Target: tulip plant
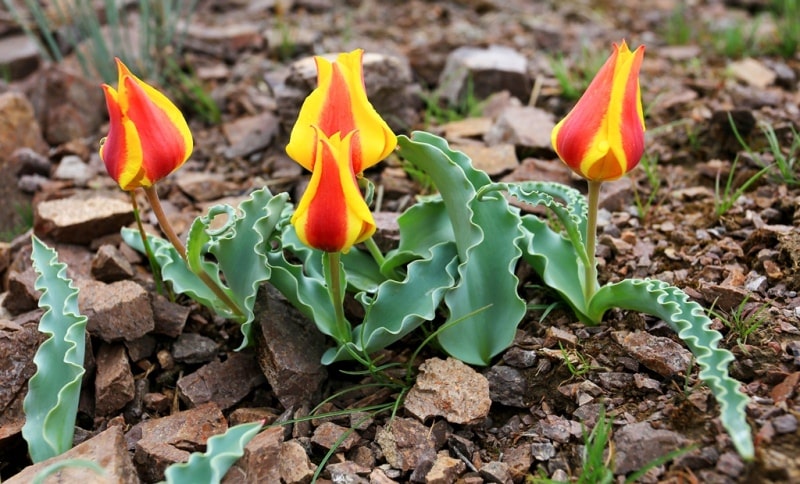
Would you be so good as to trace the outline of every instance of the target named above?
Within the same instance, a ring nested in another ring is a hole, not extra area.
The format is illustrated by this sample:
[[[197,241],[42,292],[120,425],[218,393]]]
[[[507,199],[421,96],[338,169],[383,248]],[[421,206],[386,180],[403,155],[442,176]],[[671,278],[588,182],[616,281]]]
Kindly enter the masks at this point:
[[[619,178],[634,168],[643,154],[645,129],[639,84],[644,47],[631,52],[623,41],[614,51],[574,108],[552,132],[553,145],[561,160],[588,181],[588,200],[574,188],[545,182],[495,183],[464,154],[451,149],[444,139],[422,131],[396,137],[368,101],[362,74],[362,50],[341,54],[333,60],[317,56],[318,86],[305,100],[285,151],[311,174],[310,185],[295,208],[285,194],[256,189],[240,206],[216,205],[190,225],[185,248],[160,211],[153,184],[182,165],[191,152],[191,136],[181,114],[165,97],[130,73],[120,62],[119,91],[105,87],[111,121],[108,137],[100,152],[111,176],[126,190],[144,189],[168,240],[123,228],[124,241],[143,252],[149,252],[176,293],[186,294],[221,315],[241,323],[244,346],[249,344],[254,305],[260,285],[270,283],[335,343],[323,356],[323,364],[355,359],[374,371],[378,368],[370,355],[396,342],[424,324],[440,323],[431,336],[443,351],[472,365],[487,365],[510,344],[527,311],[516,272],[519,263],[528,263],[548,286],[555,290],[583,324],[598,325],[607,310],[616,307],[652,314],[664,320],[691,349],[701,370],[700,375],[720,403],[721,421],[743,458],[753,458],[753,446],[745,415],[746,397],[726,370],[734,355],[718,346],[721,335],[712,329],[703,309],[679,289],[657,280],[626,280],[600,287],[596,274],[595,241],[598,192],[602,182]],[[423,198],[399,216],[399,245],[383,255],[371,237],[377,228],[369,208],[372,188],[361,172],[395,152],[431,178],[439,194]],[[561,231],[509,202],[509,195],[522,204],[546,206],[560,221]],[[364,317],[355,325],[343,305],[348,292],[363,309]],[[227,219],[221,228],[210,223],[221,214]]]

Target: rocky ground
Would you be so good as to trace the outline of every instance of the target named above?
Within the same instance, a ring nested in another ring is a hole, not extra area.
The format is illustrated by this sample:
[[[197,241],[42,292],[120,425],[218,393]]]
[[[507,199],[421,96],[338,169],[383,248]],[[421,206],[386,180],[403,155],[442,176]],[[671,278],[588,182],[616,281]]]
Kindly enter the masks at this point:
[[[0,327],[0,477],[8,482],[29,482],[33,474],[21,434],[22,404],[40,336],[36,330],[39,318],[27,227],[56,248],[80,290],[79,306],[89,318],[89,347],[74,449],[68,454],[103,462],[115,482],[156,482],[166,466],[204,448],[208,437],[238,423],[260,419],[274,425],[260,433],[223,482],[308,482],[325,458],[318,482],[520,482],[544,476],[563,481],[579,478],[585,428],[592,429],[605,409],[614,428],[607,457],[619,480],[675,449],[697,446],[679,457],[651,468],[640,482],[800,482],[800,295],[800,161],[781,177],[775,169],[746,186],[762,165],[776,159],[760,126],[770,124],[785,155],[800,157],[800,55],[781,56],[772,51],[780,22],[767,13],[767,1],[530,1],[204,0],[191,19],[185,59],[222,111],[220,124],[207,123],[196,111],[189,115],[197,147],[188,165],[158,185],[169,216],[180,233],[213,203],[236,203],[264,184],[298,198],[308,177],[283,152],[288,130],[316,75],[308,55],[364,48],[366,85],[373,103],[398,133],[423,128],[443,135],[495,179],[557,181],[585,188],[556,158],[549,145],[549,130],[573,103],[568,88],[583,90],[586,74],[606,58],[614,41],[647,46],[641,79],[648,129],[646,159],[630,176],[604,187],[598,251],[602,281],[649,276],[673,283],[714,313],[714,323],[737,358],[730,369],[752,399],[747,410],[758,450],[755,462],[742,462],[718,422],[716,401],[699,381],[689,353],[662,322],[627,312],[611,312],[600,327],[585,327],[566,311],[539,309],[554,301],[523,266],[524,294],[537,305],[519,329],[515,344],[487,368],[471,368],[432,350],[407,362],[420,337],[410,337],[386,351],[387,360],[410,364],[418,379],[393,416],[390,405],[400,396],[397,386],[353,388],[370,379],[352,375],[353,365],[320,366],[318,357],[330,343],[279,297],[266,288],[260,298],[256,348],[238,353],[239,329],[187,300],[172,302],[156,294],[146,261],[121,241],[118,230],[134,220],[129,201],[106,174],[95,150],[104,132],[104,104],[98,80],[83,78],[70,58],[62,65],[41,65],[6,14],[0,28],[0,51],[8,82],[0,86],[0,191],[4,201],[0,263],[4,291]],[[394,217],[426,188],[393,157],[367,173],[384,193],[378,218],[385,243],[391,243]],[[557,80],[559,58],[573,78],[566,86]],[[731,33],[739,25],[746,48],[737,50]],[[753,152],[746,153],[731,127],[730,119]],[[156,225],[141,196],[146,222]],[[66,480],[87,479],[75,468]]]

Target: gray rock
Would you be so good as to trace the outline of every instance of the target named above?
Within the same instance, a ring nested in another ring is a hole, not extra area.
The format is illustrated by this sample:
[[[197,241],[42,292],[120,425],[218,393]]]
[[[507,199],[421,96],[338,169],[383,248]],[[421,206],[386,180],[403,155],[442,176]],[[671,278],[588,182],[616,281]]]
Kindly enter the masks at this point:
[[[34,215],[35,232],[41,236],[47,236],[59,242],[86,244],[103,235],[119,232],[120,229],[134,221],[133,209],[130,203],[115,198],[100,196],[93,196],[87,199],[73,197],[40,202],[35,208]]]
[[[72,181],[76,187],[85,187],[88,183],[97,173],[93,166],[83,162],[80,157],[73,155],[67,155],[62,158],[56,168],[52,176],[54,179],[61,180]]]
[[[277,116],[270,112],[266,112],[258,115],[238,118],[223,125],[222,129],[230,146],[224,151],[224,155],[229,158],[243,157],[267,148],[278,133],[279,125]]]
[[[95,408],[97,413],[101,415],[109,415],[123,408],[134,396],[134,380],[124,345],[119,344],[101,344],[96,356],[95,399]]]
[[[613,440],[616,448],[615,471],[616,475],[623,475],[641,468],[649,462],[687,444],[687,440],[679,433],[664,429],[654,429],[649,422],[638,422],[622,426],[614,435]]]
[[[538,357],[535,350],[527,350],[517,346],[513,346],[506,351],[503,355],[503,362],[512,367],[520,369],[528,368],[532,367],[536,364]]]
[[[772,424],[774,428],[776,433],[781,434],[793,433],[797,431],[798,427],[798,421],[796,417],[792,414],[784,414],[773,419]]]
[[[491,461],[482,466],[479,471],[480,475],[485,481],[490,483],[509,484],[513,483],[507,463],[496,461]]]
[[[227,430],[228,425],[218,406],[212,403],[164,417],[143,421],[140,425],[141,437],[135,444],[134,462],[140,476],[149,483],[164,479],[164,470],[173,463],[187,460],[191,452],[204,451],[207,440],[212,436],[223,433]]]
[[[546,418],[539,421],[535,424],[534,428],[538,434],[542,435],[547,438],[562,444],[568,443],[572,437],[579,437],[583,434],[580,423],[555,415],[548,415]]]
[[[529,408],[533,403],[533,397],[528,378],[523,370],[503,365],[495,365],[483,374],[489,383],[491,401],[495,403],[521,408]]]
[[[147,291],[137,283],[130,281],[120,281],[109,284],[91,280],[76,280],[75,284],[79,287],[78,303],[82,313],[88,317],[87,330],[90,334],[108,342],[123,340],[134,340],[151,331],[154,327],[153,315]]]
[[[225,196],[227,192],[231,191],[234,187],[233,183],[226,181],[223,175],[216,173],[180,171],[175,174],[175,182],[182,191],[194,200],[199,202],[217,200]]]
[[[458,105],[470,94],[479,100],[497,92],[506,90],[523,102],[527,102],[531,89],[531,80],[527,70],[527,59],[521,54],[509,47],[494,45],[487,48],[461,47],[451,52],[439,77],[440,97],[446,100],[451,105]]]
[[[258,366],[252,353],[248,351],[229,353],[227,358],[224,362],[214,361],[204,366],[192,373],[179,379],[177,385],[182,400],[190,407],[195,407],[208,402],[213,402],[223,410],[228,409],[243,399],[255,388],[264,383],[265,379]]]
[[[555,125],[552,113],[535,107],[525,106],[509,106],[502,111],[497,120],[485,137],[485,141],[489,146],[506,143],[512,144],[519,148],[523,148],[529,151],[535,152],[552,150],[550,137],[550,133]]]
[[[3,35],[0,39],[0,69],[8,76],[10,80],[18,80],[27,76],[36,70],[40,65],[39,49],[37,45],[30,36],[21,33],[14,35]]]
[[[450,423],[463,424],[474,423],[486,417],[491,405],[489,383],[486,378],[462,362],[453,358],[442,359],[431,358],[420,365],[416,382],[407,395],[404,404],[406,411],[423,421],[432,416],[441,416]]]
[[[552,443],[546,442],[535,442],[531,444],[531,451],[532,457],[538,461],[543,462],[547,461],[556,456],[556,451],[555,447]]]
[[[632,357],[651,370],[665,377],[671,377],[687,372],[692,361],[692,355],[687,349],[669,338],[656,336],[646,332],[638,331],[632,333],[614,332],[613,335],[615,339]]]
[[[375,439],[382,451],[387,462],[394,468],[404,471],[414,470],[422,460],[434,460],[436,452],[435,443],[429,428],[414,419],[406,418],[395,418],[389,426],[378,428]]]
[[[132,266],[115,245],[108,244],[104,244],[99,247],[92,260],[91,267],[92,276],[97,280],[108,283],[132,278],[134,274],[134,270]]]
[[[265,286],[258,294],[254,310],[255,316],[253,328],[259,365],[281,404],[284,408],[297,407],[310,402],[327,376],[327,372],[320,362],[322,355],[326,349],[324,337],[310,320],[300,313],[271,286]]]
[[[5,481],[6,484],[23,484],[33,482],[37,475],[46,468],[56,463],[71,460],[84,460],[99,463],[105,472],[105,477],[101,478],[92,470],[82,466],[67,465],[49,476],[44,482],[63,482],[108,484],[112,483],[125,484],[137,484],[141,482],[134,467],[120,426],[111,426],[106,430],[76,446],[60,455],[32,465]]]
[[[172,355],[175,361],[192,364],[211,362],[215,358],[219,345],[212,339],[196,333],[184,333],[179,336],[172,346]]]
[[[13,163],[17,168],[17,176],[38,174],[49,178],[52,167],[52,164],[49,158],[34,150],[28,147],[22,147],[15,150],[12,156]]]

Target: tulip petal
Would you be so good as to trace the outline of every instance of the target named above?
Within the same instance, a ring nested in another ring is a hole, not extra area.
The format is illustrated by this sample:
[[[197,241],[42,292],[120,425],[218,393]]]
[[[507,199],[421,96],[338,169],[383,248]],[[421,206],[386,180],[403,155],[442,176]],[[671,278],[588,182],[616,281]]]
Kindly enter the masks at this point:
[[[291,219],[300,240],[307,245],[328,252],[347,252],[353,245],[362,241],[371,236],[375,230],[374,220],[358,188],[355,176],[349,164],[354,131],[341,138],[338,133],[328,138],[317,127],[314,168],[311,180]]]
[[[588,179],[598,181],[617,179],[635,167],[638,163],[644,151],[644,121],[638,77],[644,53],[643,45],[632,54],[624,40],[618,47],[615,43],[614,51],[592,81],[584,94],[567,116],[558,123],[551,134],[553,146],[561,159],[576,172]]]
[[[340,54],[334,63],[320,56],[315,57],[318,74],[318,87],[309,94],[302,106],[286,149],[287,155],[307,169],[312,171],[315,160],[315,146],[311,141],[314,137],[314,129],[320,129],[328,138],[337,133],[344,134],[354,132],[351,141],[351,163],[356,174],[384,159],[396,147],[396,137],[368,100],[364,86],[362,64],[363,51],[358,49],[349,53]]]
[[[123,116],[118,100],[118,94],[111,86],[103,85],[109,117],[109,132],[100,149],[100,155],[110,176],[120,185],[123,190],[128,190],[136,187],[144,176],[144,172],[141,168],[143,155],[140,140],[135,127],[129,119]]]
[[[109,133],[100,152],[109,173],[123,190],[132,190],[138,187],[149,186],[173,172],[185,163],[193,150],[193,141],[188,125],[180,111],[167,97],[132,74],[120,60],[116,58],[118,70],[118,86],[116,91],[109,86],[103,85],[110,119]]]

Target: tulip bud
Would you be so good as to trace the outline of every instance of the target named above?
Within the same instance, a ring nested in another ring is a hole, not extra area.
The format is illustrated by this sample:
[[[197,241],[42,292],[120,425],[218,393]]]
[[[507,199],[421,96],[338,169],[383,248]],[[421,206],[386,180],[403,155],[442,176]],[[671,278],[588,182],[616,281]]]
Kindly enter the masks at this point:
[[[182,114],[174,104],[164,95],[132,74],[120,60],[116,58],[119,80],[117,90],[108,85],[103,85],[109,116],[109,131],[100,148],[100,154],[109,174],[123,190],[129,191],[141,187],[149,187],[182,166],[189,157],[193,148],[192,135]]]
[[[573,109],[554,128],[551,134],[551,142],[558,156],[575,172],[590,181],[611,181],[619,178],[637,166],[644,152],[644,136],[645,128],[639,81],[639,73],[644,53],[644,46],[640,46],[632,53],[624,41],[620,45],[614,44],[614,51],[599,71]]]

